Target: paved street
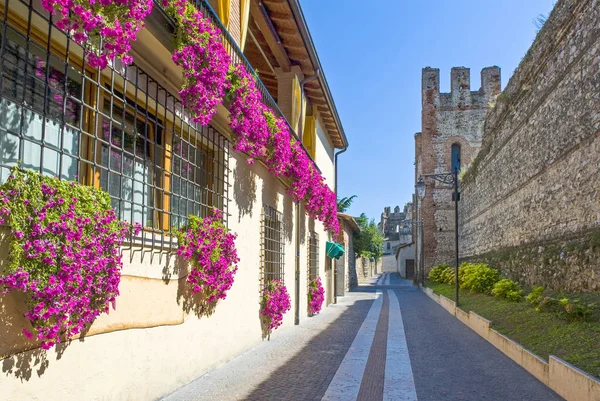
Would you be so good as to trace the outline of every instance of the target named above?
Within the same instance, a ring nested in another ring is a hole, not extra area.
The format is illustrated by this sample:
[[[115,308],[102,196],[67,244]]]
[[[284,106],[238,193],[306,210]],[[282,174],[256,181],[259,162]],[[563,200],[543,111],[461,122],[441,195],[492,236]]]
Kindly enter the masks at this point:
[[[411,282],[401,279],[394,273],[385,273],[339,299],[338,304],[325,308],[321,314],[305,321],[299,326],[277,333],[272,340],[263,342],[259,346],[196,380],[164,399],[169,401],[220,400],[399,400],[407,401],[502,400],[552,401],[561,399],[544,385],[414,287]]]

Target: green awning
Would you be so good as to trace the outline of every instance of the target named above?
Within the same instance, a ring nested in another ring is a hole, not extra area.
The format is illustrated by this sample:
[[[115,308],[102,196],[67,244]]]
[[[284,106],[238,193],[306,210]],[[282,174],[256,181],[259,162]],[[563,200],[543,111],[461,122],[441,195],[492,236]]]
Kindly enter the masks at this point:
[[[326,246],[326,252],[327,256],[333,258],[338,259],[342,256],[344,255],[345,251],[343,247],[339,244],[334,242],[331,242],[327,241]]]

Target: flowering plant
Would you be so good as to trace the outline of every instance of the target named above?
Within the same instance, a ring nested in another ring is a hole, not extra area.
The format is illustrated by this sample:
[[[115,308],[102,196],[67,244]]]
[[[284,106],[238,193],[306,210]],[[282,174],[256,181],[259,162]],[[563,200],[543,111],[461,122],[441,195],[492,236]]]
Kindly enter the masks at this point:
[[[324,300],[324,289],[320,277],[312,279],[309,283],[308,290],[308,308],[310,314],[318,314],[322,307]]]
[[[63,31],[71,33],[74,41],[85,48],[90,66],[95,67],[105,68],[113,58],[118,57],[126,64],[130,64],[133,58],[127,54],[131,49],[131,42],[136,40],[137,33],[143,28],[145,18],[151,13],[153,6],[153,0],[102,0],[98,1],[76,0],[41,0],[42,5],[49,13],[58,15],[56,26]]]
[[[193,5],[187,1],[177,0],[167,0],[162,3],[167,6],[167,11],[177,20],[176,49],[172,57],[176,65],[182,67],[184,84],[179,94],[183,103],[191,114],[192,120],[203,125],[208,125],[216,111],[218,105],[222,103],[225,92],[229,85],[227,76],[231,62],[231,58],[223,45],[219,30]]]
[[[118,221],[110,204],[110,196],[101,190],[15,168],[6,183],[0,187],[0,224],[8,223],[11,229],[10,260],[7,271],[0,275],[0,285],[5,293],[15,290],[25,293],[30,310],[24,316],[29,319],[44,349],[48,349],[60,341],[62,336],[70,337],[78,334],[101,313],[108,313],[110,303],[114,308],[120,280],[122,263],[119,249],[128,231],[129,225]],[[32,339],[33,334],[24,328],[24,335]]]
[[[335,234],[339,231],[336,196],[325,183],[323,178],[299,141],[293,139],[286,121],[283,117],[276,117],[274,112],[262,102],[262,94],[257,85],[256,76],[250,73],[242,63],[232,65],[231,60],[223,44],[219,30],[191,4],[184,0],[162,0],[167,10],[177,20],[177,49],[173,57],[174,62],[184,69],[184,84],[180,94],[184,105],[192,113],[192,119],[204,125],[208,124],[225,96],[229,100],[230,126],[234,134],[233,149],[246,154],[248,164],[253,164],[257,159],[263,162],[274,175],[286,177],[291,182],[288,192],[296,202],[307,202],[307,210],[310,216],[322,221],[326,229]]]
[[[209,303],[226,298],[226,293],[233,284],[234,278],[239,260],[234,241],[237,235],[228,231],[222,221],[223,213],[219,210],[215,209],[212,216],[202,218],[192,215],[188,217],[188,226],[175,232],[178,238],[179,244],[178,254],[186,260],[191,261],[192,269],[187,278],[187,282],[191,285],[193,294],[203,293]]]
[[[248,154],[248,164],[253,164],[255,159],[263,159],[266,155],[266,150],[269,134],[269,127],[265,113],[266,109],[262,102],[262,96],[256,85],[256,82],[253,76],[249,74],[243,64],[238,64],[231,68],[228,77],[231,83],[228,94],[230,98],[230,125],[235,135],[233,149]]]
[[[283,316],[285,313],[291,309],[291,302],[290,297],[285,286],[281,280],[272,280],[267,282],[264,288],[261,309],[261,314],[264,316],[269,329],[270,330],[276,329],[282,324]]]

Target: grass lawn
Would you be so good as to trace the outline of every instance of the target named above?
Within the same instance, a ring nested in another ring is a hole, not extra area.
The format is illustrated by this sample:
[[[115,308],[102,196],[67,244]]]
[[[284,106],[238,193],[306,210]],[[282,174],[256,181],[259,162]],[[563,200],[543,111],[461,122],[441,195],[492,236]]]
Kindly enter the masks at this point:
[[[480,293],[472,293],[467,290],[460,290],[460,308],[466,311],[472,311],[492,321],[492,325],[494,329],[512,339],[531,351],[547,360],[550,353],[572,364],[594,376],[600,379],[600,322],[597,315],[589,322],[571,321],[552,312],[537,312],[527,301],[513,302]],[[455,286],[427,281],[426,286],[430,288],[437,294],[443,295],[450,299],[455,300]],[[595,300],[600,300],[600,294],[563,294],[573,299],[578,298],[591,302]]]

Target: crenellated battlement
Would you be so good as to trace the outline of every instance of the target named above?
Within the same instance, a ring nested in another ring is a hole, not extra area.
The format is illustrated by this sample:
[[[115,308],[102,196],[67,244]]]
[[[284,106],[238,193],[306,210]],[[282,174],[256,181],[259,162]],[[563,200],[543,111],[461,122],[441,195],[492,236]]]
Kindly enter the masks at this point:
[[[500,93],[501,83],[501,75],[500,68],[496,66],[482,68],[481,75],[481,85],[478,91],[471,91],[470,69],[465,67],[453,67],[451,70],[451,91],[448,93],[440,93],[440,70],[436,68],[427,67],[422,70],[422,100],[423,104],[429,103],[436,104],[443,106],[478,106],[487,107],[492,98]]]

